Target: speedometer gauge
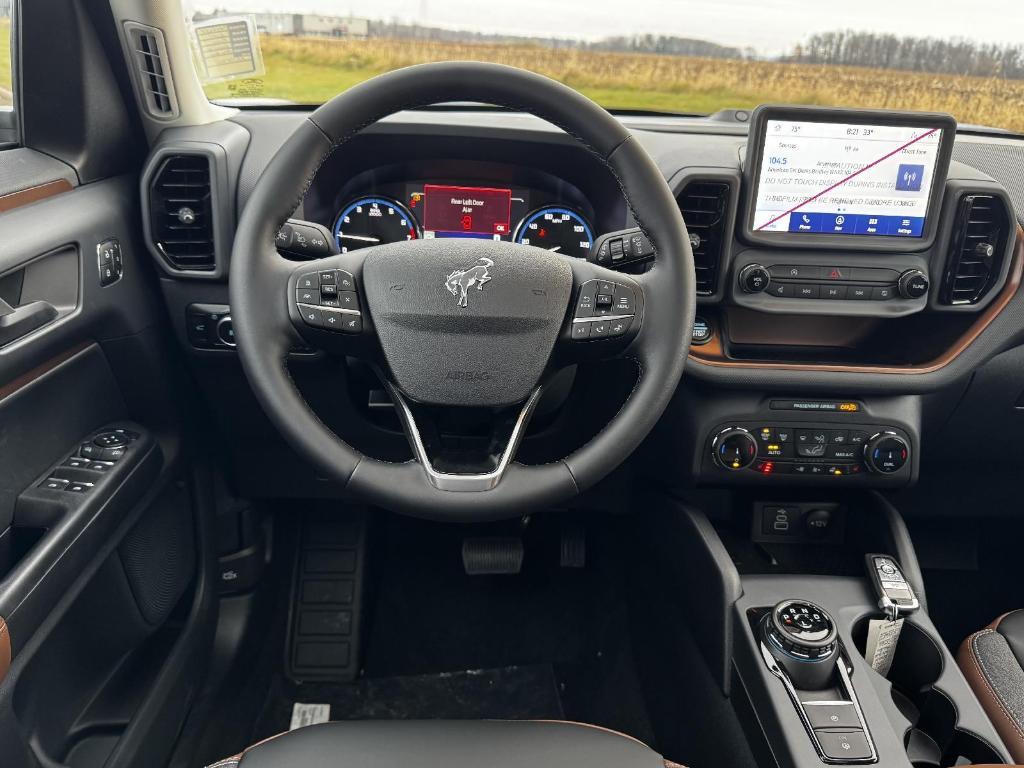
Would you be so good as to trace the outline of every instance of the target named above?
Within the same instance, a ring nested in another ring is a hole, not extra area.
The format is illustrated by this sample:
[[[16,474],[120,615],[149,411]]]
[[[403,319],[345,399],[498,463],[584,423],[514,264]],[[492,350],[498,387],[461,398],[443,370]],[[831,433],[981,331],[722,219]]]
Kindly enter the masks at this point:
[[[527,215],[519,224],[514,235],[514,242],[542,248],[569,256],[585,259],[590,253],[593,237],[590,225],[581,215],[567,208],[549,206],[541,208]]]
[[[385,243],[416,239],[420,236],[418,225],[410,212],[398,201],[384,197],[362,197],[351,202],[339,213],[334,226],[334,235],[341,253]]]

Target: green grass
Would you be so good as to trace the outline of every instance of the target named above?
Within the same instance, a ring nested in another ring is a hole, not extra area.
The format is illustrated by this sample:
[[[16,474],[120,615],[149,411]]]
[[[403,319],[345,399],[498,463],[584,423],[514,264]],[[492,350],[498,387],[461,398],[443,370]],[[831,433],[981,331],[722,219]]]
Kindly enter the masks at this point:
[[[264,51],[266,74],[258,78],[208,85],[204,89],[208,97],[215,100],[237,96],[261,96],[285,98],[301,104],[320,104],[332,96],[386,71],[386,67],[359,66],[352,68],[326,66],[321,62],[277,55]],[[579,90],[593,100],[611,109],[645,110],[704,114],[713,112],[726,105],[738,108],[752,108],[759,103],[757,96],[723,89],[711,90],[670,91],[623,88],[596,88],[570,80],[565,83]]]
[[[0,106],[5,106],[13,104],[10,95],[12,91],[12,70],[10,36],[10,19],[0,19]]]

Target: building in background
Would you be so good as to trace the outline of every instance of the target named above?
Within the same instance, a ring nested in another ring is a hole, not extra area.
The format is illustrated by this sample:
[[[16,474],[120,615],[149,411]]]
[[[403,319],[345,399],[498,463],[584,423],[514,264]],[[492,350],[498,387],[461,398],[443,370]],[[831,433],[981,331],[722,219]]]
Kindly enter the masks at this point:
[[[308,35],[363,39],[369,35],[369,19],[351,16],[345,17],[308,14],[272,13],[253,13],[258,31],[265,34],[301,36]]]

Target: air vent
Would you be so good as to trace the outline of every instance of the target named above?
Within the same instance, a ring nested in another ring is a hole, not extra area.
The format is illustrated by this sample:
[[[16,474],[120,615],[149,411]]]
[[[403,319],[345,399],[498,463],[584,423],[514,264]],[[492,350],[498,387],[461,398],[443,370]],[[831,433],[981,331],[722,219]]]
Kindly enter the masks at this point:
[[[128,43],[135,62],[136,80],[140,100],[151,117],[162,120],[173,119],[179,116],[178,107],[171,78],[166,48],[162,32],[158,29],[134,23],[127,23],[126,28]]]
[[[212,212],[210,162],[204,155],[176,154],[167,157],[150,180],[149,205],[151,232],[156,248],[174,269],[191,271],[209,271],[216,268]]]
[[[990,290],[1000,274],[1009,226],[1009,216],[1005,205],[1001,199],[990,195],[966,195],[959,201],[943,287],[943,302],[952,305],[974,304],[980,301]]]
[[[695,262],[697,296],[712,296],[717,288],[717,279],[724,245],[728,205],[730,196],[730,184],[723,181],[692,181],[684,188],[676,199],[689,233]]]

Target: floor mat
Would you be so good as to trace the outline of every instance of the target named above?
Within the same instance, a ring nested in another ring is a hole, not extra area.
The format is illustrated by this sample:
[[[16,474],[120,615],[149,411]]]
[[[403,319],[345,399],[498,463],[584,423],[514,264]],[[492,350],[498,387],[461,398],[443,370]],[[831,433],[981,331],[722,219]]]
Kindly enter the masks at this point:
[[[392,719],[564,719],[564,714],[552,665],[540,664],[489,669],[379,678],[365,678],[351,684],[331,683],[295,683],[279,678],[275,681],[254,735],[254,741],[288,729],[295,702],[330,705],[330,720]]]

